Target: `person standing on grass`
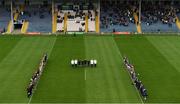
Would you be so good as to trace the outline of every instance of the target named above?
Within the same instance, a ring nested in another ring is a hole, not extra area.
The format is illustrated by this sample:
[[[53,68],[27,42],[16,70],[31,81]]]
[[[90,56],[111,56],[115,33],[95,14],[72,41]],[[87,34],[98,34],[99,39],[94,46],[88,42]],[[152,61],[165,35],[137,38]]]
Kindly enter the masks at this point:
[[[136,75],[134,71],[131,71],[131,75],[133,82],[136,80]]]
[[[124,56],[123,60],[125,64],[129,64],[128,58],[125,56]]]
[[[94,65],[96,68],[97,64],[97,60],[94,60]]]
[[[87,66],[87,60],[85,58],[84,62],[84,66]]]
[[[147,92],[147,91],[144,87],[143,92],[143,96],[145,101],[146,100],[148,95]]]
[[[83,67],[84,65],[84,60],[81,61],[82,65]]]
[[[92,68],[94,63],[93,60],[90,60],[90,65]]]
[[[31,84],[30,84],[27,89],[27,93],[28,99],[32,94],[33,86],[35,85]]]
[[[78,65],[79,67],[81,63],[79,59],[78,61]]]
[[[48,57],[47,53],[45,53],[44,60],[44,62],[47,62]]]
[[[74,61],[75,66],[76,68],[78,64],[78,60],[76,58]]]
[[[74,60],[71,60],[71,66],[74,67]]]
[[[89,68],[90,64],[90,61],[88,59],[87,61],[87,65]]]
[[[140,89],[141,83],[142,82],[137,80],[136,82],[136,86],[139,91]]]
[[[141,95],[143,95],[143,93],[144,85],[142,84],[141,83],[140,88]]]

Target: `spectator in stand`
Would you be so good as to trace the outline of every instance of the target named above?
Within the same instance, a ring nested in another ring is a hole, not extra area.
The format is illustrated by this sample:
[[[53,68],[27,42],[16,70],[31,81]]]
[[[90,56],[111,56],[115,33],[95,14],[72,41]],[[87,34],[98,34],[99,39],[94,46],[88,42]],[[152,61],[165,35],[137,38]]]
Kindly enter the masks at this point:
[[[164,24],[166,24],[170,26],[171,27],[174,22],[175,24],[175,18],[177,10],[175,6],[171,4],[173,3],[170,1],[160,1],[160,2],[155,1],[151,2],[153,1],[147,1],[145,2],[144,0],[142,7],[142,22],[145,22],[148,26],[158,22],[159,21]]]
[[[107,28],[111,25],[114,25],[127,26],[131,23],[134,23],[134,19],[133,14],[134,8],[136,8],[136,7],[132,5],[136,2],[132,1],[126,1],[124,2],[120,2],[116,4],[112,3],[113,4],[107,3],[109,4],[102,2],[101,5],[101,19],[100,17],[101,21],[101,26],[105,27],[103,28]]]

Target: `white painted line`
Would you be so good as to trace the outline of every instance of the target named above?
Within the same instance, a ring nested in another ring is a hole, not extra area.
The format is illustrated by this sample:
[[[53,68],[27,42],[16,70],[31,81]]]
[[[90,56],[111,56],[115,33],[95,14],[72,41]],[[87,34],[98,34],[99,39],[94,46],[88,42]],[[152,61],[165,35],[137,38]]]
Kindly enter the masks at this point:
[[[85,81],[86,79],[86,68],[84,72],[85,72]]]
[[[53,45],[50,50],[49,56],[50,56],[56,42],[57,36],[53,43]],[[35,92],[36,89],[40,79],[40,78],[39,76],[39,80],[38,80],[33,92]],[[34,93],[32,93],[32,95],[29,100],[28,103],[29,104],[30,104]]]
[[[32,99],[32,96],[34,95],[32,95],[29,100],[28,103],[29,104],[30,104],[30,103]]]

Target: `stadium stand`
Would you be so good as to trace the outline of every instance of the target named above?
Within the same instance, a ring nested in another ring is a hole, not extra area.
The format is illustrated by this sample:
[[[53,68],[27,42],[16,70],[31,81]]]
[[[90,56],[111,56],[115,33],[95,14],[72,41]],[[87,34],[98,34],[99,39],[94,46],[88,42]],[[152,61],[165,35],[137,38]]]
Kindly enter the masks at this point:
[[[176,9],[176,24],[180,31],[180,5],[179,7],[180,3],[176,1],[175,0],[174,5]]]
[[[11,6],[7,7],[9,6],[4,6],[0,5],[0,32],[5,32],[7,29],[10,19],[10,8],[9,7]]]
[[[128,2],[120,2],[117,4],[115,4],[111,2],[101,2],[101,31],[104,32],[111,32],[115,31],[122,32],[136,32],[135,19],[134,21],[133,12],[133,5],[131,5],[135,2],[130,1],[132,2],[126,1]]]
[[[178,1],[173,2],[171,1],[148,1],[142,0],[141,5],[142,3],[141,10],[141,21],[139,21],[139,1],[119,1],[113,2],[106,0],[106,2],[101,2],[101,32],[139,32],[137,33],[146,32],[179,32],[178,26],[179,27],[180,27],[179,16],[180,16],[179,9],[179,5],[180,5]],[[177,18],[176,16],[177,13]]]
[[[28,5],[26,5],[23,15],[21,15],[20,20],[25,20],[29,22],[29,26],[28,27],[27,32],[35,32],[48,33],[52,31],[52,25],[50,24],[52,24],[51,20],[52,22],[51,18],[52,18],[50,5],[38,4],[32,3]]]
[[[79,3],[77,4],[70,3],[66,4],[60,3],[56,3],[55,8],[55,14],[57,11],[57,25],[56,30],[60,32],[91,32],[95,32],[96,30],[96,23],[95,19],[97,6],[96,6],[92,3],[88,3],[80,2],[80,5]]]
[[[7,33],[19,33],[36,32],[47,33],[52,32],[52,23],[51,6],[51,2],[41,1],[32,0],[30,1],[26,0],[22,0],[12,1],[12,5],[13,21],[9,21],[11,20],[11,1],[5,1],[3,0],[3,2],[1,2],[0,11],[0,30],[7,30]]]
[[[33,13],[29,18],[29,25],[28,32],[49,32],[53,31],[50,29],[52,29],[51,20],[51,15],[50,10],[45,9],[33,8],[34,9],[33,12],[31,11]],[[39,10],[44,10],[42,11],[37,11]]]
[[[176,8],[172,5],[168,5],[172,3],[170,1],[158,2],[159,3],[155,2],[145,1],[147,2],[143,2],[142,9],[142,18],[141,16],[142,24],[142,31],[145,32],[178,32],[179,30],[175,23],[176,21],[175,16],[176,18]]]
[[[151,0],[147,1],[143,0],[120,0],[122,1],[114,0],[110,0],[88,1],[79,0],[79,2],[74,2],[74,0],[63,1],[55,0],[11,0],[0,0],[0,32],[13,33],[44,33],[69,32],[67,33],[74,32],[87,32],[100,33],[98,32],[107,33],[129,33],[127,34],[134,33],[149,33],[166,32],[171,33],[180,32],[180,1],[175,1],[177,0],[172,1],[168,0],[162,1]],[[11,12],[13,16],[11,20]],[[10,9],[12,4],[12,10]]]

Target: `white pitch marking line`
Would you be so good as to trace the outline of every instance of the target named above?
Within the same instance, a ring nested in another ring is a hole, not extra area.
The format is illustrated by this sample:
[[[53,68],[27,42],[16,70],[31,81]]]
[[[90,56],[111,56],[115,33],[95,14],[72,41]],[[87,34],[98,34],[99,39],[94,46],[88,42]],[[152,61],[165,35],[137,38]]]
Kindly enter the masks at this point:
[[[30,104],[30,103],[32,99],[32,98],[31,96],[28,102],[28,104]]]
[[[86,79],[86,68],[85,70],[85,81]]]

